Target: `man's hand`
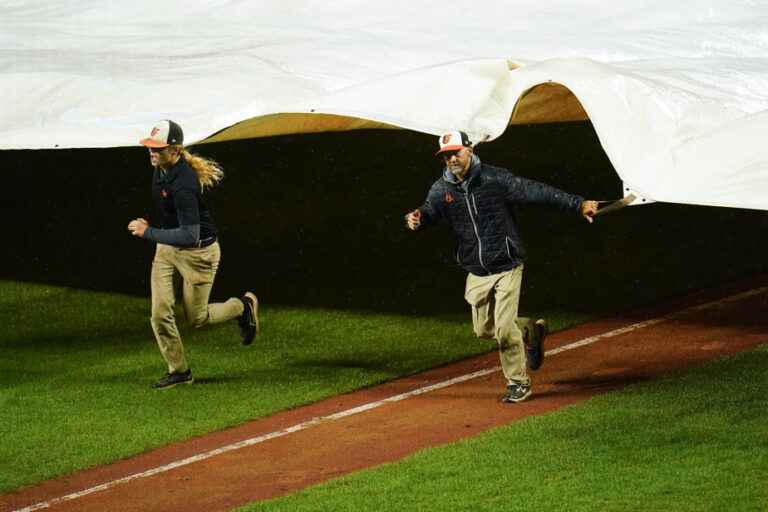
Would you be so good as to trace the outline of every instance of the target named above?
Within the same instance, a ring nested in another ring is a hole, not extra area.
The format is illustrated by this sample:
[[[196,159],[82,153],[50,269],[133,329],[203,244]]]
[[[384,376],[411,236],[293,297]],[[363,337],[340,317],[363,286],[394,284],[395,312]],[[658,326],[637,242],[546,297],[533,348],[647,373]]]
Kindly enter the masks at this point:
[[[421,211],[417,209],[411,212],[410,212],[405,215],[405,219],[408,229],[415,231],[419,228],[421,221]]]
[[[148,222],[142,218],[138,218],[140,219],[135,219],[130,222],[129,223],[127,228],[132,235],[139,237],[143,237],[144,234],[148,226]]]
[[[594,221],[593,216],[597,213],[598,209],[598,202],[591,200],[584,200],[581,205],[581,214],[590,224]]]

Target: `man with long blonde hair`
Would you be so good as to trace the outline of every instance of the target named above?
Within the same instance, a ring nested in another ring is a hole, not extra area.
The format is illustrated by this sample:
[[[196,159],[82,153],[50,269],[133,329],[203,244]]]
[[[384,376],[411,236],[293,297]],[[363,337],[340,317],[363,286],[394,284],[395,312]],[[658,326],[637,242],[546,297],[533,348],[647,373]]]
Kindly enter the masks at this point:
[[[127,226],[132,235],[157,243],[151,274],[152,312],[151,323],[160,351],[167,364],[168,373],[152,386],[156,389],[166,389],[179,384],[191,384],[193,380],[175,319],[174,306],[177,300],[175,282],[181,277],[181,297],[186,320],[195,327],[237,319],[243,344],[250,345],[258,331],[258,302],[256,296],[248,290],[241,298],[230,298],[226,302],[209,304],[210,293],[220,260],[220,249],[217,230],[208,208],[202,198],[203,191],[218,184],[223,177],[223,170],[217,162],[192,154],[184,148],[182,128],[171,120],[162,120],[153,127],[149,136],[139,142],[149,149],[150,162],[154,169],[152,184],[153,199],[160,216],[152,226],[143,218],[134,219]]]

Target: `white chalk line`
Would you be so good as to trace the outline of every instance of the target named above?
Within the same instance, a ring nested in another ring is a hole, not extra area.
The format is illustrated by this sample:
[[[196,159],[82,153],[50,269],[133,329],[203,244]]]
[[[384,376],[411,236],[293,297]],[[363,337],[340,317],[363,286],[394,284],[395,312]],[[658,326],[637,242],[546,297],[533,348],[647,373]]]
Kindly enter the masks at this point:
[[[73,500],[135,480],[148,477],[211,458],[222,454],[258,444],[296,432],[304,430],[319,424],[340,419],[362,413],[382,406],[389,403],[398,402],[406,399],[497,372],[502,367],[494,366],[437,383],[329,415],[316,417],[284,429],[248,439],[150,469],[63,496],[18,509],[12,512],[31,512],[49,507],[64,502]],[[545,352],[546,357],[592,344],[602,339],[611,338],[676,318],[691,312],[698,311],[745,299],[768,291],[768,287],[761,287],[713,301],[690,307],[662,316],[639,322],[603,333],[585,338]]]

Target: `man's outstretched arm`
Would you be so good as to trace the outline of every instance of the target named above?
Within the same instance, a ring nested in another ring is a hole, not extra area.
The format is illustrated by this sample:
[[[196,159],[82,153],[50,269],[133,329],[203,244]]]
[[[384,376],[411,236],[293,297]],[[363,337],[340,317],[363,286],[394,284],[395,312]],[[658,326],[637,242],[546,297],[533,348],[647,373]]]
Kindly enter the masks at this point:
[[[510,174],[504,177],[507,188],[507,199],[514,203],[534,203],[555,205],[566,211],[576,211],[589,222],[593,222],[598,209],[598,202],[593,200],[587,200],[578,195],[572,194],[538,181],[515,176]]]
[[[442,210],[437,206],[440,198],[440,194],[436,185],[432,186],[423,205],[416,209],[407,213],[405,216],[406,227],[413,231],[424,228],[438,223],[442,217]]]

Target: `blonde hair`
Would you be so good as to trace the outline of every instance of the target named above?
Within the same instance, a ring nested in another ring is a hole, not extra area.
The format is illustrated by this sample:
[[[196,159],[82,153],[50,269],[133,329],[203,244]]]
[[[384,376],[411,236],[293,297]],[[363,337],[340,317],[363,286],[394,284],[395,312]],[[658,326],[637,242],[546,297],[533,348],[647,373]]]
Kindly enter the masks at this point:
[[[188,164],[196,173],[202,188],[211,188],[217,185],[223,179],[224,175],[222,166],[216,161],[191,153],[186,149],[181,146],[181,154]]]

